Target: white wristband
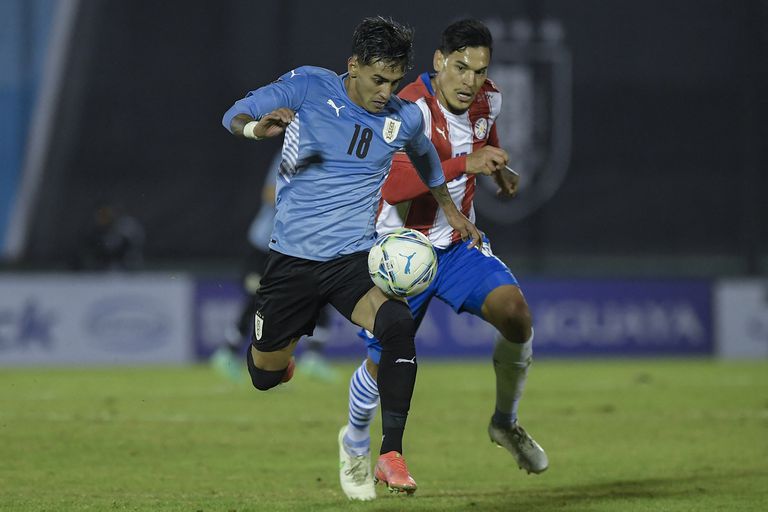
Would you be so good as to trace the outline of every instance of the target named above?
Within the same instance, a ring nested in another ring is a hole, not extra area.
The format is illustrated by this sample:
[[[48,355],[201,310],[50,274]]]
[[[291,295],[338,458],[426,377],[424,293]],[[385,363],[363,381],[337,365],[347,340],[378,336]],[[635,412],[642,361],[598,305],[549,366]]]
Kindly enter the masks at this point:
[[[264,137],[259,137],[255,135],[254,131],[256,126],[258,122],[254,120],[247,123],[243,128],[243,133],[244,137],[255,140],[259,140]]]

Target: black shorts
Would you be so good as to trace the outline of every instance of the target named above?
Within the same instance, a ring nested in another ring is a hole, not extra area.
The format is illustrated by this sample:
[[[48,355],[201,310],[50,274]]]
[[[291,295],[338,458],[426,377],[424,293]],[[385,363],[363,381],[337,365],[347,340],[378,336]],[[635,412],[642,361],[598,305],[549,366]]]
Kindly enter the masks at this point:
[[[264,274],[268,255],[268,250],[263,250],[251,246],[244,262],[241,274],[241,280],[245,283],[251,276],[258,275],[260,280],[261,276]]]
[[[354,308],[359,301],[374,285],[368,273],[367,251],[339,257],[333,260],[320,262],[289,256],[270,250],[264,275],[256,297],[256,310],[254,322],[253,345],[258,351],[267,352],[279,350],[287,346],[291,339],[312,334],[321,309],[329,303],[344,316],[350,320]]]

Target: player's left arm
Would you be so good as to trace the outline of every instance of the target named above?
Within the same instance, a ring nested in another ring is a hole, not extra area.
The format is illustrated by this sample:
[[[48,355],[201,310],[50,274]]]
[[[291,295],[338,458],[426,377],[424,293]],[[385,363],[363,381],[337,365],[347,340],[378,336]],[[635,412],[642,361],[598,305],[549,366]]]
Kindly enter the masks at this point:
[[[423,182],[406,154],[398,152],[394,155],[390,172],[382,188],[382,196],[386,202],[392,205],[411,200],[429,193],[429,189]],[[464,173],[464,163],[458,160],[467,158],[463,156],[442,161],[441,165],[447,182],[457,178]]]
[[[423,182],[429,189],[438,204],[444,211],[447,221],[460,235],[463,241],[472,238],[469,247],[482,247],[482,239],[479,231],[474,224],[456,208],[448,190],[438,154],[430,140],[424,134],[420,128],[416,136],[406,148],[406,152]]]
[[[285,75],[278,80],[249,93],[243,98],[235,102],[223,116],[222,123],[233,135],[257,140],[280,135],[295,118],[295,112],[299,109],[308,88],[308,77],[300,75],[290,79]]]
[[[494,180],[498,186],[497,196],[512,198],[516,197],[518,191],[519,175],[506,171],[503,167],[499,167],[492,174]],[[489,133],[487,145],[501,149],[496,124],[494,122]],[[506,167],[506,161],[503,166]]]

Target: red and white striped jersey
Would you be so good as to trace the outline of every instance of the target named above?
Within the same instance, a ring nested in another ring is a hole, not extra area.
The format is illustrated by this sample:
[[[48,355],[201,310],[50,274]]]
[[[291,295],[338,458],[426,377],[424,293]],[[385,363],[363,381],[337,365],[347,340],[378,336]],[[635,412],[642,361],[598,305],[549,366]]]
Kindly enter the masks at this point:
[[[475,217],[473,202],[475,187],[475,175],[466,174],[466,155],[486,145],[499,146],[495,122],[500,112],[502,100],[501,94],[490,80],[486,80],[468,111],[460,115],[453,114],[441,106],[434,94],[429,73],[423,73],[417,80],[408,85],[399,93],[400,97],[415,102],[421,109],[425,123],[425,133],[432,141],[441,160],[449,192],[458,209],[474,223]],[[448,223],[442,211],[408,158],[404,153],[397,153],[393,159],[391,171],[384,184],[377,222],[378,235],[403,227],[415,229],[425,234],[436,248],[445,248],[462,238]]]

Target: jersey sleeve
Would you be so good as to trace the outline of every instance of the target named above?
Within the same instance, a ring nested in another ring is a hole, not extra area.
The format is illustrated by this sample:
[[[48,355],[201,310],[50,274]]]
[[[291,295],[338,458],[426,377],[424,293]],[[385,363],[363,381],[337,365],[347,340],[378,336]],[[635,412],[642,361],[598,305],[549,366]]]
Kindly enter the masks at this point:
[[[445,178],[437,152],[433,144],[424,133],[424,122],[419,108],[415,104],[410,104],[412,108],[411,118],[413,125],[414,134],[405,146],[405,151],[408,156],[422,181],[427,187],[432,188],[439,186],[445,183]]]
[[[495,147],[500,147],[500,143],[497,131],[497,127],[496,123],[494,123],[491,128],[488,138],[488,145]]]
[[[429,193],[429,189],[420,176],[410,158],[405,153],[398,153],[394,156],[389,176],[382,187],[382,197],[390,204],[397,204]],[[462,175],[466,169],[466,156],[453,157],[442,161],[441,166],[445,181],[450,181]],[[410,84],[398,94],[402,98],[411,101],[417,100],[424,95],[422,90],[414,84]],[[426,129],[425,125],[426,121],[420,107],[417,106],[421,120],[419,132],[424,134]]]
[[[222,121],[223,126],[231,132],[231,121],[237,114],[247,114],[257,120],[276,109],[285,107],[297,111],[301,105],[307,93],[309,77],[305,75],[296,75],[291,78],[291,73],[287,73],[272,83],[250,92],[243,98],[237,101],[224,115]]]
[[[382,187],[382,196],[387,203],[394,205],[429,193],[428,187],[424,184],[409,158],[404,153],[398,153],[394,156],[389,176]],[[463,174],[466,166],[466,156],[464,155],[441,162],[446,182],[457,178]]]

